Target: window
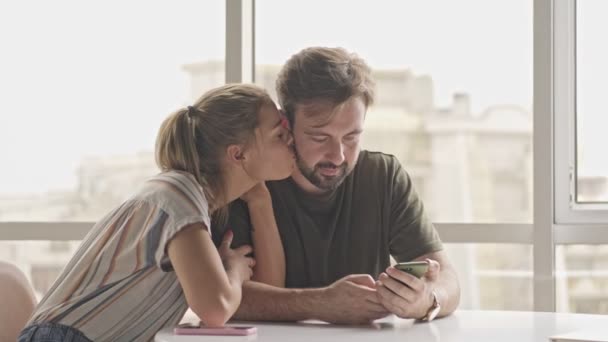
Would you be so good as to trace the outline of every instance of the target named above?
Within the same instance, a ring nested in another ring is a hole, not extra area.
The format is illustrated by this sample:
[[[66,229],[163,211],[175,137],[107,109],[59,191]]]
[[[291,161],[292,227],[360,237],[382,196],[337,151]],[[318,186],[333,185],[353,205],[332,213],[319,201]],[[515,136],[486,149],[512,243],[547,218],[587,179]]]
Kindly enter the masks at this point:
[[[588,0],[555,1],[555,14],[554,97],[554,109],[555,131],[554,145],[555,163],[555,192],[556,222],[560,224],[608,224],[608,168],[602,149],[606,142],[602,113],[603,86],[598,80],[608,75],[608,70],[602,60],[608,53],[602,46],[601,34],[604,24],[598,13],[607,6],[602,1]]]
[[[446,244],[446,251],[458,274],[461,287],[461,302],[459,307],[463,309],[486,310],[510,310],[525,311],[533,309],[532,251],[531,245],[511,244]]]
[[[2,47],[0,58],[0,91],[3,95],[0,104],[0,152],[3,166],[0,170],[0,221],[95,221],[131,194],[145,178],[158,172],[153,159],[154,141],[162,120],[177,108],[190,104],[205,90],[224,83],[225,6],[223,0],[170,2],[122,1],[88,2],[60,0],[51,2],[0,2],[0,40]],[[15,264],[27,275],[39,299],[47,291],[75,251],[79,241],[0,241],[0,259]],[[201,79],[196,73],[203,68],[214,70]],[[7,231],[19,230],[6,222]],[[40,231],[59,228],[42,226]]]
[[[604,165],[604,157],[601,150],[606,141],[602,134],[601,100],[603,85],[597,81],[608,74],[608,70],[601,61],[607,54],[601,47],[601,34],[604,24],[596,11],[608,9],[602,1],[588,0],[553,1],[554,21],[552,29],[554,37],[552,79],[553,92],[551,100],[553,107],[554,137],[552,143],[554,159],[553,163],[554,181],[554,218],[552,226],[553,242],[555,249],[554,261],[555,277],[555,302],[557,311],[588,313],[608,313],[608,293],[606,289],[606,277],[603,270],[608,259],[605,252],[605,245],[608,241],[608,208],[607,203],[608,197],[604,183],[608,176],[608,170]]]
[[[31,2],[8,2],[0,4],[0,40],[2,44],[0,91],[4,95],[0,107],[0,154],[3,160],[0,172],[0,221],[95,221],[133,192],[143,179],[158,172],[153,157],[154,141],[162,120],[174,110],[191,103],[207,89],[224,83],[225,5],[223,0],[166,2],[130,1],[109,1],[89,3],[72,0],[59,0],[51,2],[37,1],[35,11]],[[198,70],[212,70],[200,78]]]
[[[556,270],[557,310],[563,312],[608,314],[608,308],[608,255],[608,245],[561,245],[556,250]]]
[[[79,241],[63,241],[59,242],[64,246],[59,250],[53,248],[58,244],[54,241],[0,241],[0,260],[8,262],[14,265],[24,272],[34,290],[36,297],[40,300],[44,294],[48,291],[54,282],[77,249],[80,243]]]
[[[605,62],[608,58],[608,49],[604,43],[603,34],[608,27],[602,14],[608,12],[608,3],[600,0],[578,0],[576,4],[576,137],[576,201],[580,203],[597,203],[608,202],[608,158],[606,158],[605,148],[608,144],[605,115],[606,101],[605,90],[603,82],[608,76],[608,67]]]

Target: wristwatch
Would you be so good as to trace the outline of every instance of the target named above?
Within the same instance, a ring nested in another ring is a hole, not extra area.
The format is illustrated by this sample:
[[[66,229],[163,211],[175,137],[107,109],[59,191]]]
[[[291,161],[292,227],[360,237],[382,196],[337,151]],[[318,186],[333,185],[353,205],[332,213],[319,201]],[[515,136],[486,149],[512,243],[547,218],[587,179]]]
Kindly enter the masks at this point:
[[[441,309],[441,306],[437,298],[437,294],[433,289],[432,293],[433,299],[433,303],[427,312],[425,316],[421,318],[422,321],[426,321],[429,322],[433,320],[437,316]]]

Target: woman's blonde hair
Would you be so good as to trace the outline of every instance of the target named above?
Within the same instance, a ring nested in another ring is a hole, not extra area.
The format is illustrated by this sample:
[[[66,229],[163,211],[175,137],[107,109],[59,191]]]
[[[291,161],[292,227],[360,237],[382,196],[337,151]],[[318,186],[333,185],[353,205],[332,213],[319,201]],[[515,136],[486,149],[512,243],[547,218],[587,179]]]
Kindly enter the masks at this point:
[[[237,84],[229,84],[208,91],[192,106],[180,109],[170,115],[161,125],[156,142],[155,160],[161,171],[178,170],[191,173],[202,187],[211,207],[218,209],[216,214],[225,219],[226,209],[217,207],[224,199],[222,160],[227,147],[231,145],[242,145],[246,146],[253,141],[254,131],[258,124],[258,114],[262,106],[273,102],[265,90],[255,85]]]

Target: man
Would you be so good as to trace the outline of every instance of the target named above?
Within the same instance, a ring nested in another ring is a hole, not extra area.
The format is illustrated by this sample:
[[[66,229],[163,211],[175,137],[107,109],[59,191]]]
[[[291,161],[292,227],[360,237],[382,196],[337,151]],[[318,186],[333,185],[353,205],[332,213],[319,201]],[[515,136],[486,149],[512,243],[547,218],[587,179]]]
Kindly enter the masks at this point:
[[[459,286],[456,274],[443,251],[441,242],[432,224],[426,217],[423,206],[408,175],[394,156],[361,150],[360,143],[366,111],[373,101],[373,83],[370,69],[362,59],[340,48],[308,48],[291,57],[281,71],[277,81],[277,96],[292,130],[298,168],[288,180],[267,183],[276,222],[269,216],[265,220],[257,218],[251,223],[247,203],[240,201],[231,205],[228,226],[235,233],[235,245],[254,244],[259,230],[278,229],[284,247],[286,271],[285,289],[255,282],[244,284],[242,303],[235,318],[248,320],[289,320],[318,319],[333,323],[357,324],[369,322],[392,313],[402,318],[429,319],[453,313],[459,302]],[[429,263],[429,271],[420,279],[389,266],[391,254],[398,262],[420,260]],[[226,229],[219,228],[214,233],[216,238],[221,237]]]

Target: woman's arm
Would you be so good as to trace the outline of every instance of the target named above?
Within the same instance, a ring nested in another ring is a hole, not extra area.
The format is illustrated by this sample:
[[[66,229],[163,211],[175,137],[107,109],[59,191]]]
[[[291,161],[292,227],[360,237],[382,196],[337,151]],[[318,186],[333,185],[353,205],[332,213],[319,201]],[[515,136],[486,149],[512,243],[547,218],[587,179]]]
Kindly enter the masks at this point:
[[[253,275],[252,280],[277,287],[285,287],[285,257],[283,247],[274,215],[271,196],[265,184],[261,182],[241,197],[247,203],[250,216],[252,231],[252,239],[256,262]]]
[[[252,251],[251,246],[243,246],[231,251],[230,246],[233,237],[231,232],[227,233],[218,251],[215,247],[209,234],[203,224],[197,223],[184,228],[168,243],[168,254],[174,269],[185,294],[188,305],[206,326],[213,327],[223,326],[235,312],[240,304],[242,293],[241,287],[243,282],[250,279],[252,272],[251,268],[254,264],[253,259],[244,257]]]

